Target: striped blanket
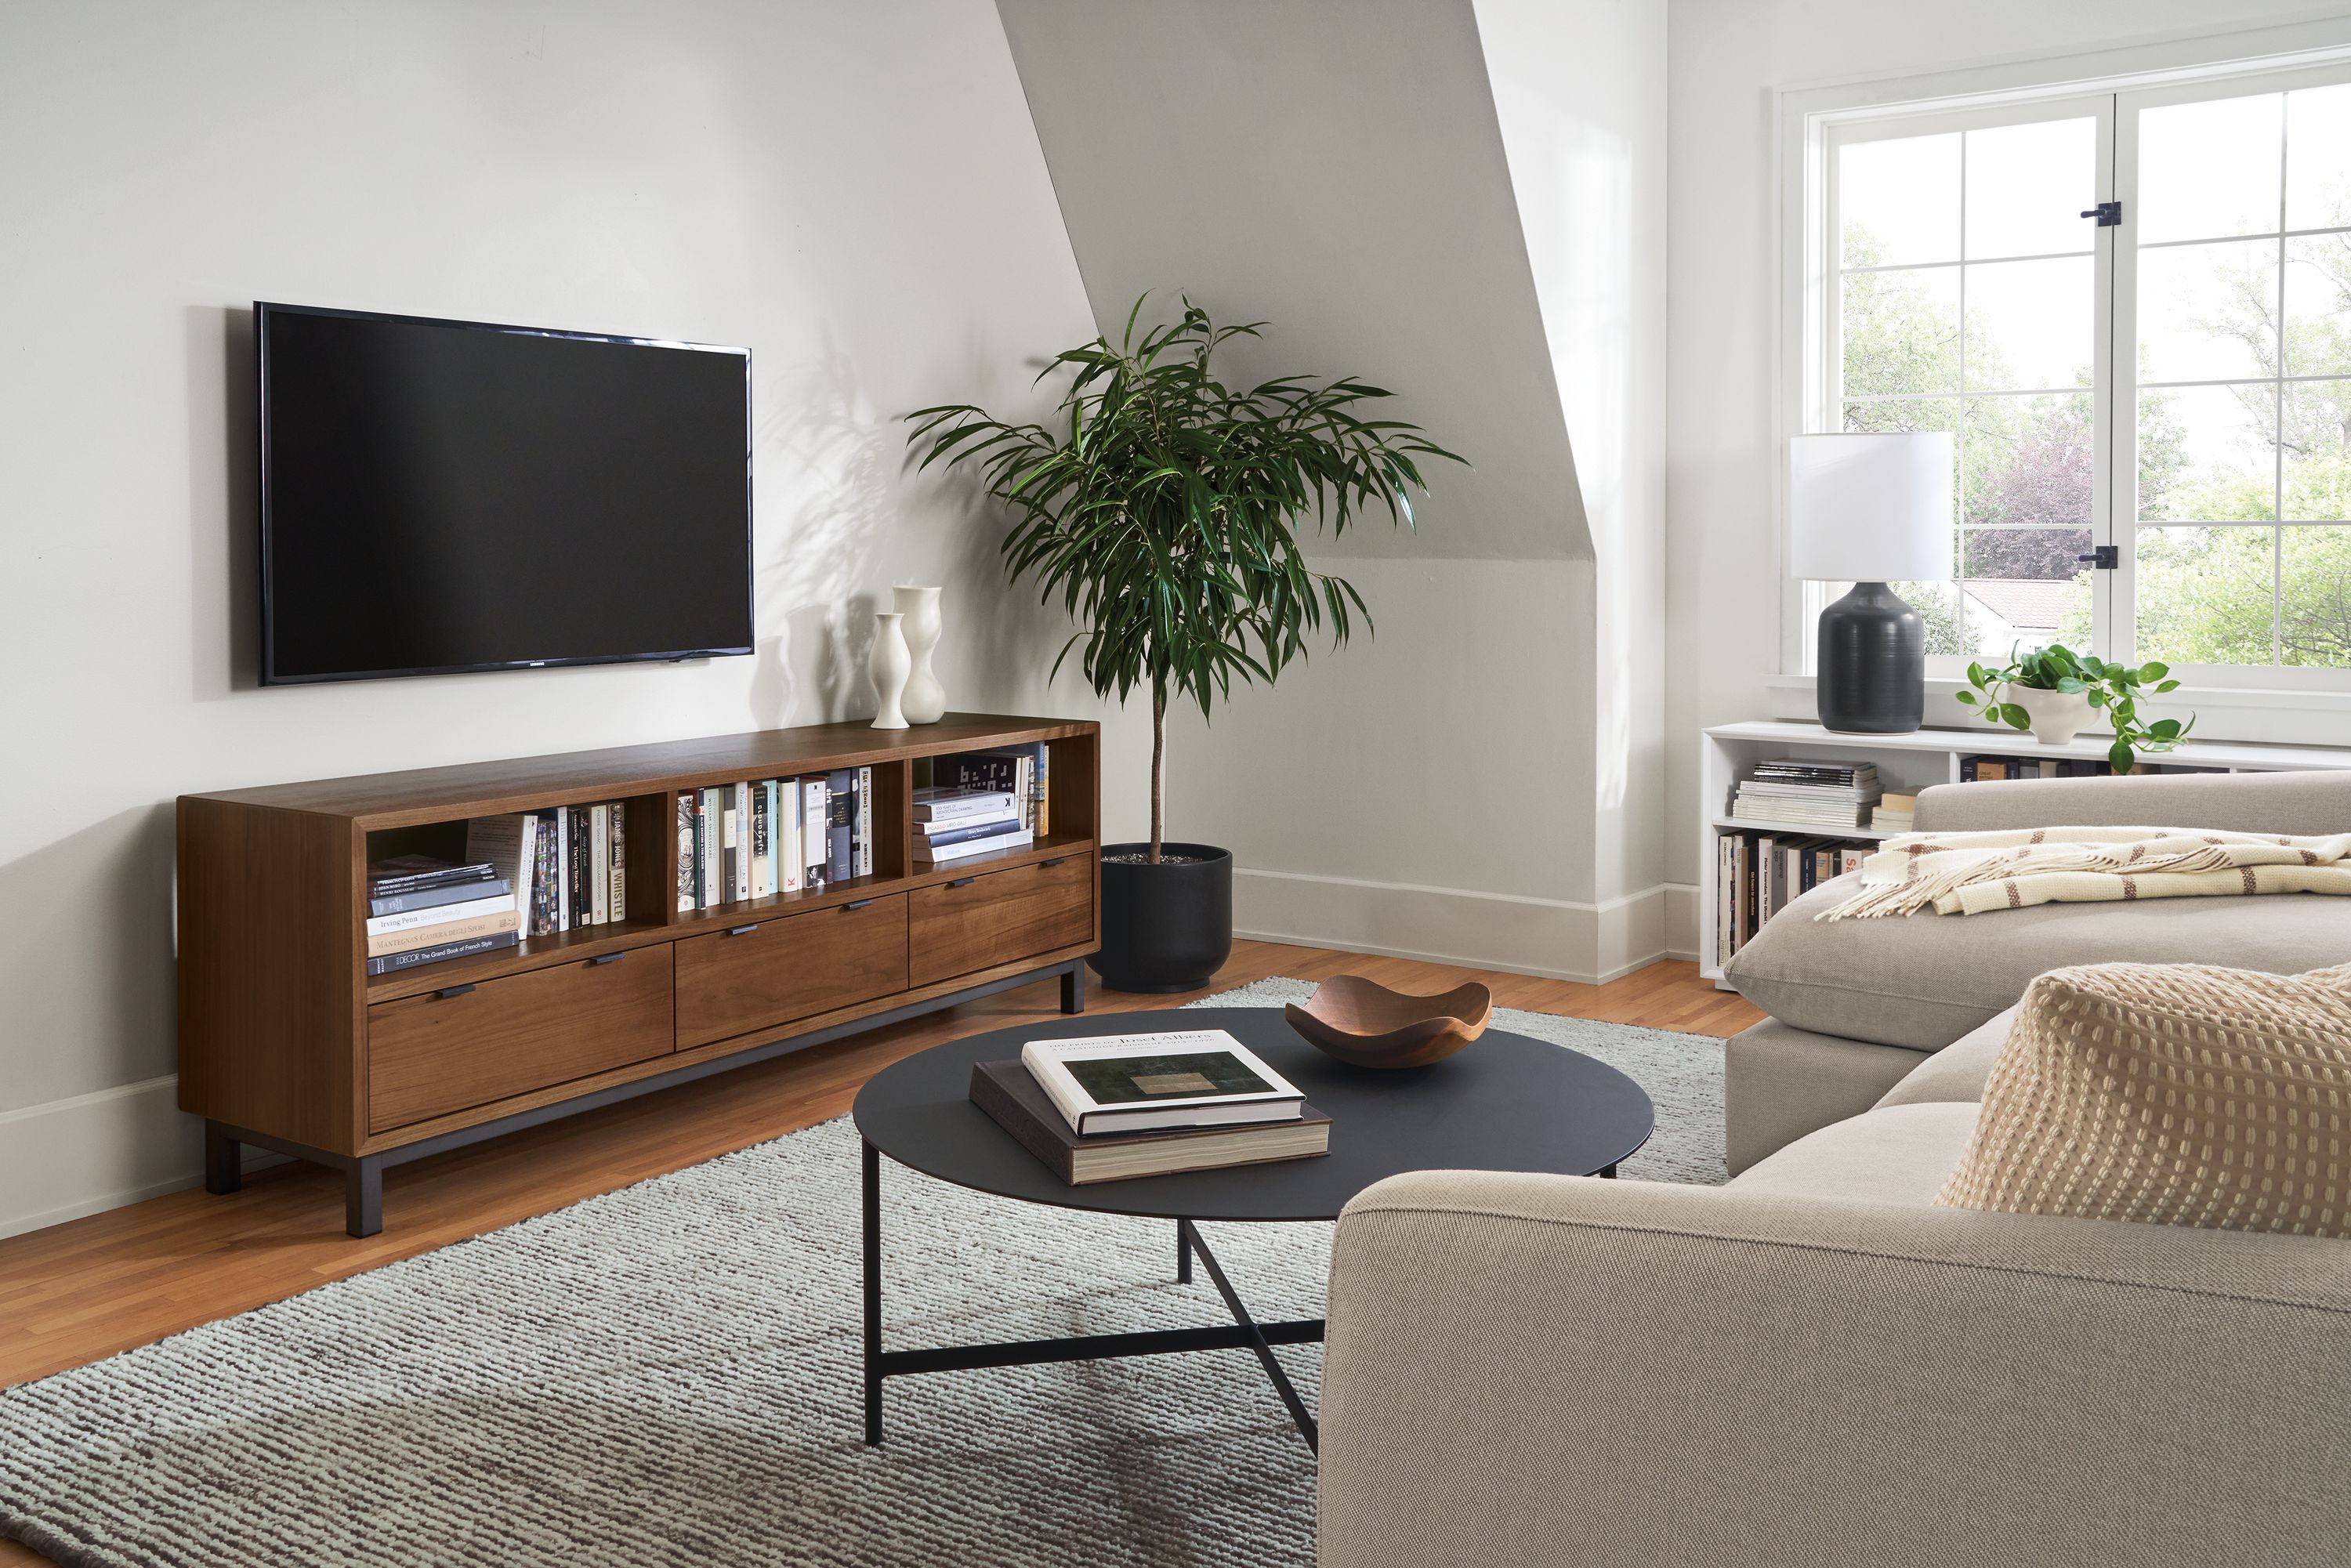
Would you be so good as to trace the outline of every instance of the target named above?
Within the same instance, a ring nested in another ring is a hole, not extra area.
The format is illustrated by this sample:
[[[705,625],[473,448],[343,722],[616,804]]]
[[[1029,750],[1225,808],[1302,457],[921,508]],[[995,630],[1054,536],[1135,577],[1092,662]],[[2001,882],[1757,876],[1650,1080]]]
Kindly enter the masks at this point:
[[[2351,894],[2351,833],[2317,837],[2290,837],[2209,830],[2147,827],[2055,827],[2033,830],[1900,834],[1862,861],[1859,892],[1815,918],[1842,919],[1910,914],[1931,906],[1939,914],[1973,914],[2058,902],[2093,902],[2279,893]]]

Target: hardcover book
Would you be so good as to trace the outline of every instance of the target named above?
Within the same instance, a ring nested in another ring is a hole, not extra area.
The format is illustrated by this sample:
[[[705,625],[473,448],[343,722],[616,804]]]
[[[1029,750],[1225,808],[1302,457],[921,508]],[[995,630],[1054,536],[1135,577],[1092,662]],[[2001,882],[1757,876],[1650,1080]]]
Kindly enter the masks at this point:
[[[968,1094],[973,1103],[1070,1186],[1317,1156],[1328,1154],[1331,1119],[1307,1105],[1294,1119],[1257,1124],[1081,1136],[1070,1129],[1028,1069],[1017,1061],[975,1063]]]
[[[857,800],[855,769],[839,769],[828,775],[825,780],[828,794],[827,839],[824,856],[828,886],[855,876],[854,844]]]
[[[1071,1129],[1081,1134],[1293,1120],[1301,1116],[1304,1095],[1226,1030],[1207,1030],[1029,1041],[1020,1059]]]
[[[499,933],[447,942],[366,959],[365,971],[371,977],[426,965],[517,946],[519,935],[512,929]]]

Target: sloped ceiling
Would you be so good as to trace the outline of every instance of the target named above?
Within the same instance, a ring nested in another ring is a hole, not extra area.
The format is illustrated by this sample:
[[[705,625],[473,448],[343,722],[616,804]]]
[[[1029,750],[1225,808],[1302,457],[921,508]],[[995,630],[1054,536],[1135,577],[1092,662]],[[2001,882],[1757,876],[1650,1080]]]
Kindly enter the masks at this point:
[[[1140,294],[1188,295],[1221,319],[1266,319],[1267,340],[1233,351],[1234,373],[1249,378],[1291,372],[1360,375],[1399,392],[1392,408],[1472,461],[1474,472],[1438,464],[1416,532],[1374,527],[1321,547],[1321,556],[1589,560],[1592,542],[1470,0],[1186,0],[1182,4],[998,0],[1093,313],[1114,338]]]

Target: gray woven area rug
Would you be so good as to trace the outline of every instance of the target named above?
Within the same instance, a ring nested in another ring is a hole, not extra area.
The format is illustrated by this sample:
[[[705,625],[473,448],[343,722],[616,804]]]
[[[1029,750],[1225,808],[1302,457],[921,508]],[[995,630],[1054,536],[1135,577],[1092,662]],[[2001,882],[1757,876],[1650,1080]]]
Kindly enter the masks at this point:
[[[410,1565],[938,1568],[942,1565],[1306,1565],[1312,1562],[1313,1465],[1249,1354],[1234,1351],[904,1378],[890,1385],[886,1447],[861,1444],[857,1170],[854,1135],[845,1119],[796,1134],[0,1394],[0,1531],[74,1565]],[[1170,1227],[989,1199],[892,1166],[885,1171],[888,1340],[897,1345],[1111,1332],[1224,1321],[1210,1285],[1173,1283]],[[1639,1080],[1659,1104],[1659,1134],[1622,1168],[1626,1177],[1722,1180],[1721,1043],[1708,1039],[1506,1009],[1494,1025],[1598,1055]],[[1270,1318],[1319,1314],[1330,1226],[1207,1227],[1235,1283]],[[1269,1006],[1308,995],[1310,985],[1272,979],[1207,1002]],[[1311,1402],[1317,1395],[1314,1346],[1282,1353]]]

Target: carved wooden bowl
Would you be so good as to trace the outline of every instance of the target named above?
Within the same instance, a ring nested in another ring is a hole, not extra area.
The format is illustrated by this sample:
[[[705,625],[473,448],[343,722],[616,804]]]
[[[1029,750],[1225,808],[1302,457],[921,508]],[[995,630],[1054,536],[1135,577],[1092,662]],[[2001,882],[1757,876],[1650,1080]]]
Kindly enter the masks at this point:
[[[1485,985],[1472,982],[1440,995],[1426,997],[1399,993],[1362,977],[1336,976],[1322,983],[1306,1004],[1286,1004],[1285,1019],[1305,1040],[1327,1054],[1355,1066],[1378,1069],[1415,1068],[1442,1061],[1476,1040],[1488,1026],[1492,1009],[1491,993]]]

